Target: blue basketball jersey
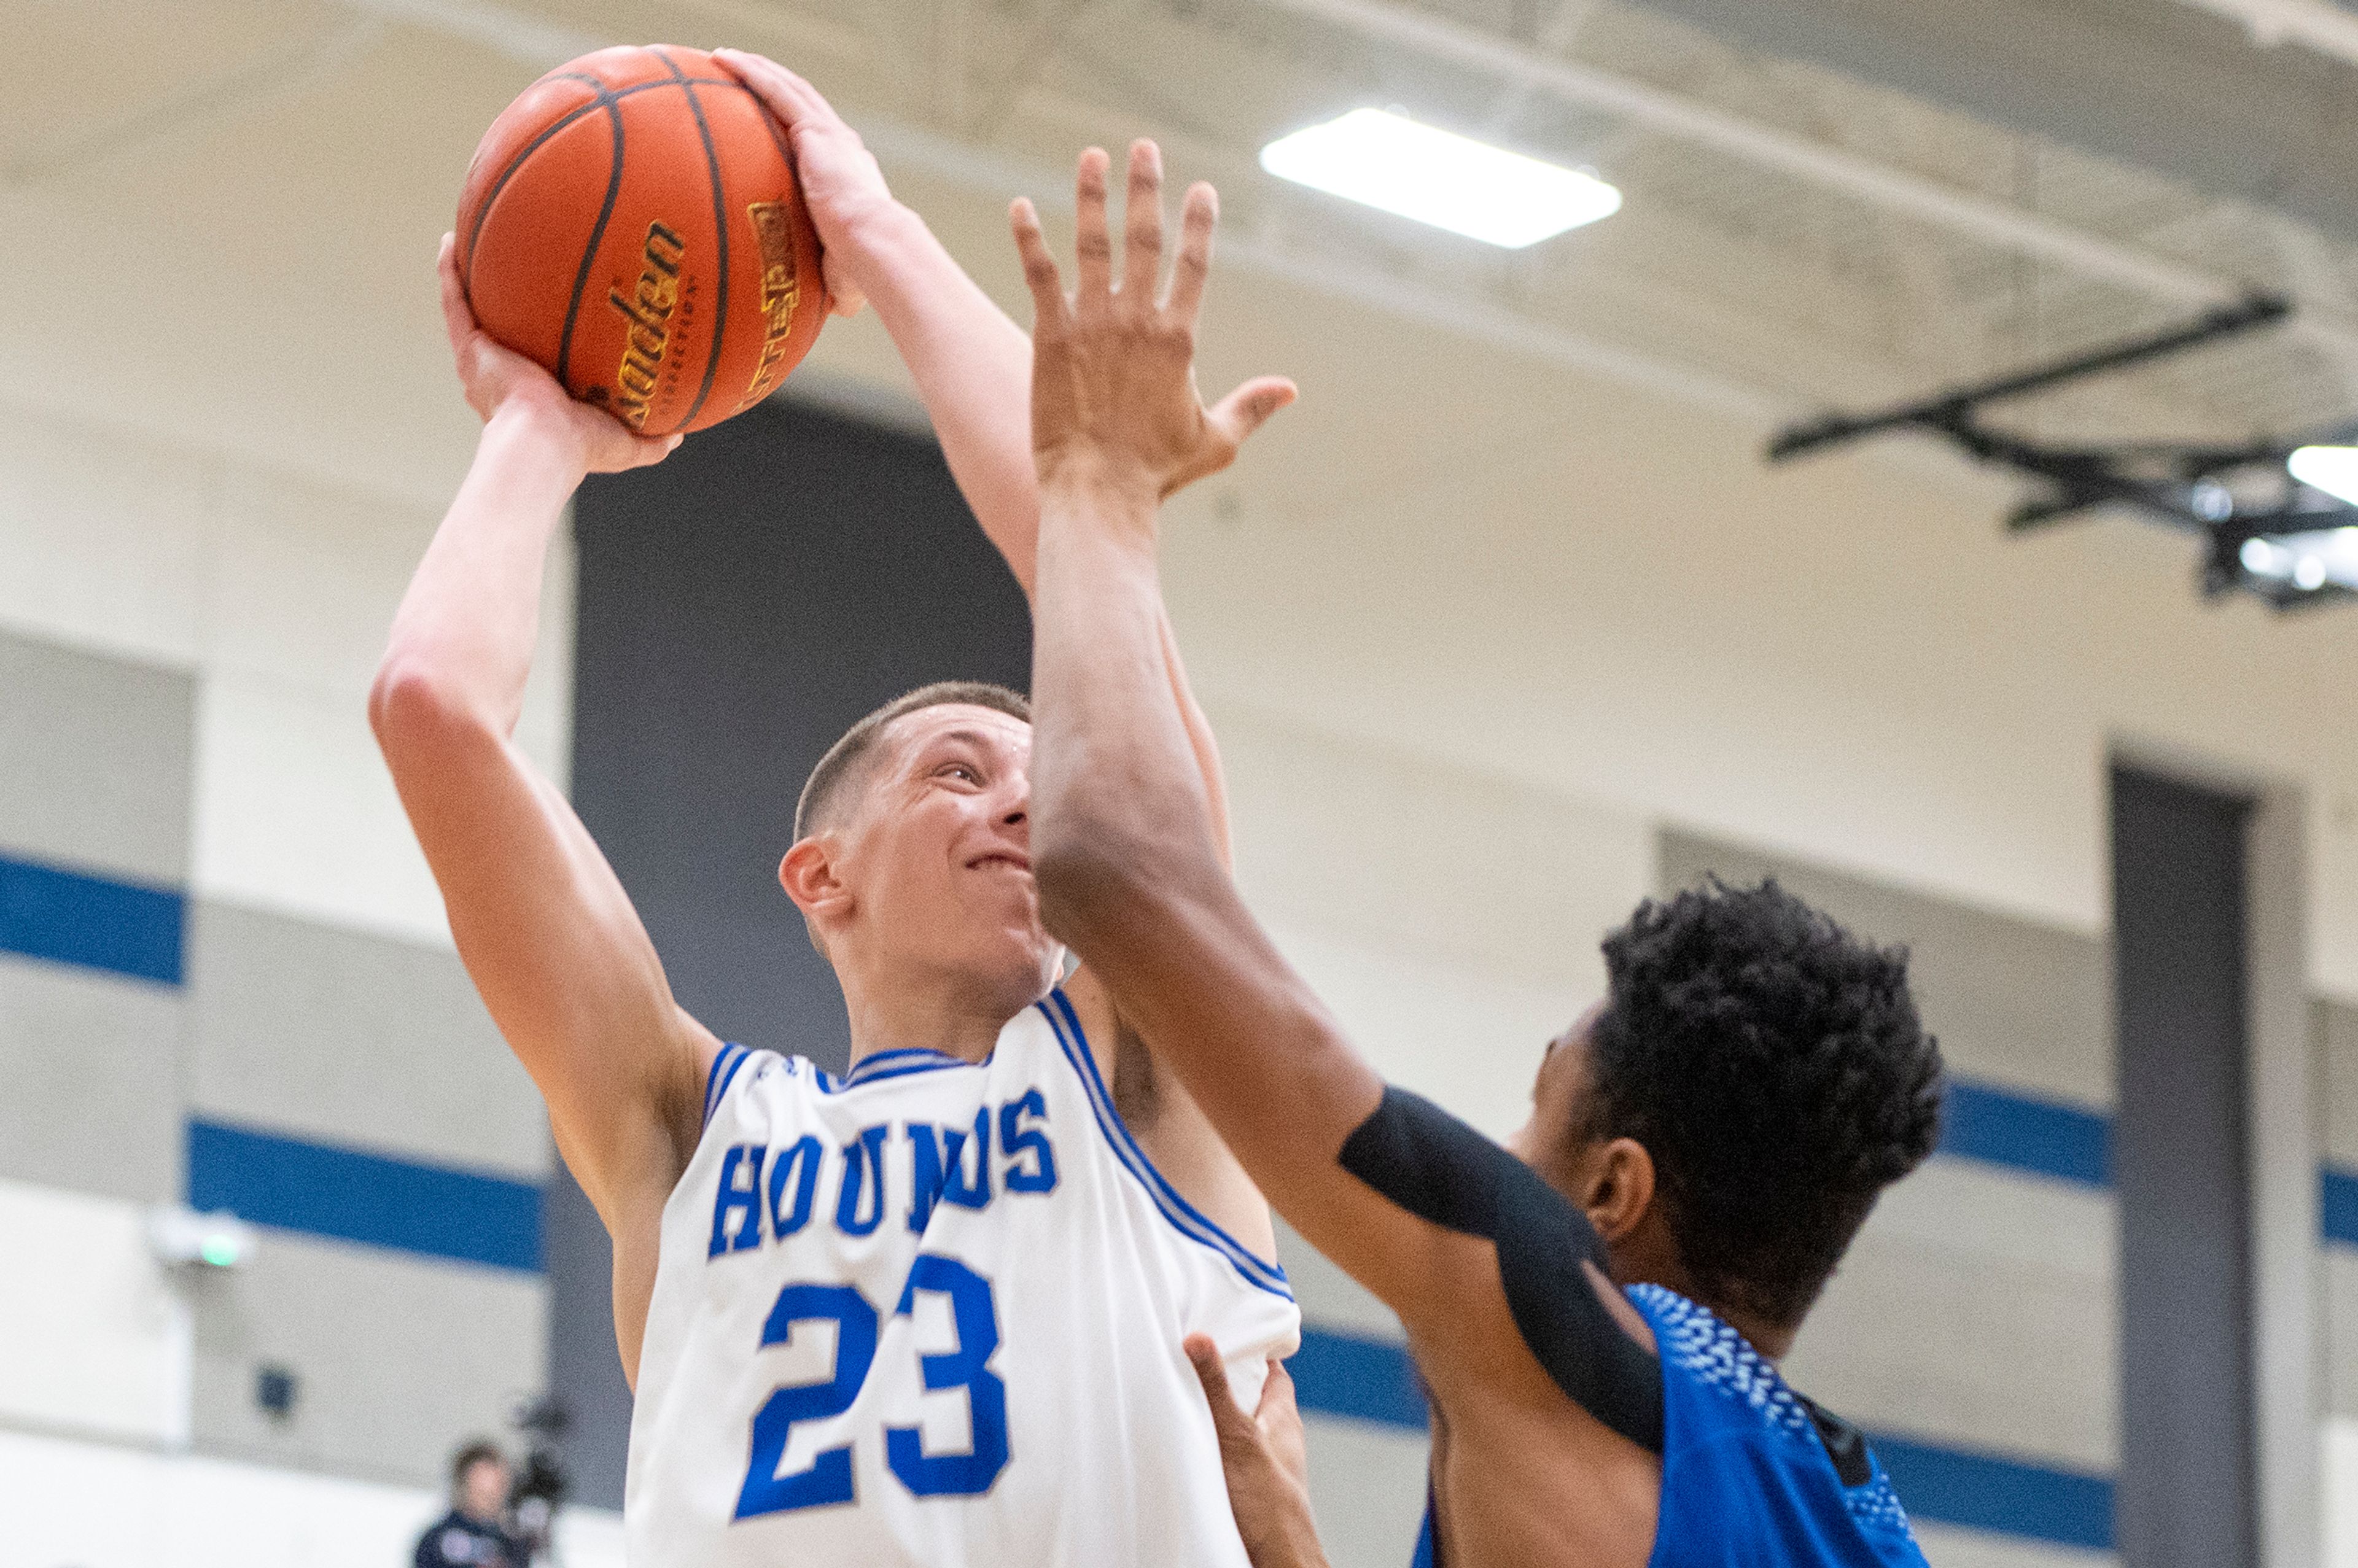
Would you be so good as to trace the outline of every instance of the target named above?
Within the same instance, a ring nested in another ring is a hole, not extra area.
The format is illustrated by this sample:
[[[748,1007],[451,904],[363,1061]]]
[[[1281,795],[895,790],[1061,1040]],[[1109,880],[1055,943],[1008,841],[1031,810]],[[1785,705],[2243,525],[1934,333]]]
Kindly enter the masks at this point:
[[[1855,1432],[1817,1412],[1744,1337],[1701,1305],[1658,1285],[1639,1285],[1624,1292],[1652,1328],[1663,1379],[1664,1445],[1657,1530],[1649,1568],[1927,1568],[1902,1508],[1881,1467]],[[1441,1568],[1429,1508],[1412,1568]]]

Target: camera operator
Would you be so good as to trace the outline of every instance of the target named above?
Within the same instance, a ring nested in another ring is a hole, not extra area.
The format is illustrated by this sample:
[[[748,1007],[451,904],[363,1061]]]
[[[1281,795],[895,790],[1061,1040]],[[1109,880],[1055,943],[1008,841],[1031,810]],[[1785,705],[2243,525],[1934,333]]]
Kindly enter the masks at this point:
[[[414,1568],[526,1568],[530,1555],[527,1544],[510,1532],[505,1524],[512,1478],[509,1464],[497,1445],[486,1440],[476,1440],[460,1448],[451,1463],[451,1510],[420,1537],[415,1552]]]

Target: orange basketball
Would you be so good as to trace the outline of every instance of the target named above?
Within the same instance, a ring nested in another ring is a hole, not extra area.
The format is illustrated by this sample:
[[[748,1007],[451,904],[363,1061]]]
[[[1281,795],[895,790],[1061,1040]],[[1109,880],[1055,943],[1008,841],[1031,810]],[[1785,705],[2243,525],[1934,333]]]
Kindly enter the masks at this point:
[[[455,229],[460,272],[479,323],[495,339],[542,363],[574,396],[605,408],[646,436],[705,428],[763,400],[806,353],[827,313],[817,238],[799,193],[783,130],[746,88],[698,49],[658,46],[609,48],[550,71],[519,96],[487,130],[469,168]]]

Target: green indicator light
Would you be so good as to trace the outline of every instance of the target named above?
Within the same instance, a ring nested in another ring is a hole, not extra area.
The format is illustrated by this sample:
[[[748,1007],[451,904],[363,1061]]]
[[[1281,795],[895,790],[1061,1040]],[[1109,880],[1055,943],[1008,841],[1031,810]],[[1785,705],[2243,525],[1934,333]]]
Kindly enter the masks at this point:
[[[200,1249],[201,1260],[210,1266],[224,1268],[232,1266],[238,1260],[239,1249],[233,1238],[217,1236],[206,1238]]]

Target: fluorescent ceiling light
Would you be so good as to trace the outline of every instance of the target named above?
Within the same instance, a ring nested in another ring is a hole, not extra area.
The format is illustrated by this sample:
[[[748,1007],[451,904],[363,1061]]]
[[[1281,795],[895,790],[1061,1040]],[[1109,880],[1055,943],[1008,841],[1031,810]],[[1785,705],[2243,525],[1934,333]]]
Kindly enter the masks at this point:
[[[1591,176],[1531,158],[1379,110],[1362,108],[1279,139],[1261,149],[1261,168],[1287,179],[1505,248],[1520,248],[1615,213],[1622,204],[1618,189]]]
[[[2276,538],[2257,537],[2244,541],[2238,553],[2244,568],[2255,576],[2288,583],[2310,592],[2329,582],[2358,591],[2358,525],[2286,535]]]
[[[2293,479],[2358,507],[2358,447],[2338,446],[2309,446],[2296,449],[2287,460],[2287,467]]]

